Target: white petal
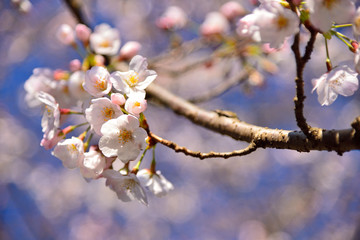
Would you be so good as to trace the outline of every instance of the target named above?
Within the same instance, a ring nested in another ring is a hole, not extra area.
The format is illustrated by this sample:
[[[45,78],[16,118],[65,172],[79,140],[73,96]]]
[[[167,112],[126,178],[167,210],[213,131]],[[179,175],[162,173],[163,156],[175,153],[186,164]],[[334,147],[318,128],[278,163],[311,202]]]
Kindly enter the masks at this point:
[[[146,58],[143,57],[139,55],[137,55],[133,57],[129,64],[129,65],[130,70],[133,70],[140,75],[142,74],[142,72],[146,70],[148,65]]]

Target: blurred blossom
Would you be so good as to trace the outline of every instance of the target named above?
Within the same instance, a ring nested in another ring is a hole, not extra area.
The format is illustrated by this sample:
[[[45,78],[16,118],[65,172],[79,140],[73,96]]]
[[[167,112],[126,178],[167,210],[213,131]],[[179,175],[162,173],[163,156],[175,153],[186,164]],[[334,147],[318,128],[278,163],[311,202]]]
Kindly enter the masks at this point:
[[[334,22],[338,24],[344,24],[349,22],[353,18],[355,11],[355,4],[350,0],[334,0],[330,1],[324,0],[308,0],[307,5],[310,11],[310,20],[313,25],[318,29],[323,32],[329,31],[333,23]]]
[[[246,12],[242,5],[238,2],[234,1],[229,1],[221,6],[220,11],[228,20],[232,20],[239,16],[241,16],[245,14]]]
[[[266,230],[264,226],[261,222],[253,220],[252,220],[250,221],[249,221],[242,223],[240,227],[240,231],[237,239],[240,240],[267,240],[267,234]]]
[[[14,4],[15,8],[16,6],[20,12],[25,13],[29,13],[31,11],[32,7],[32,5],[30,1],[28,0],[11,0],[12,4]]]
[[[70,45],[75,43],[75,37],[74,30],[70,25],[66,24],[62,24],[58,29],[56,36],[57,36],[58,40],[62,43],[66,45]]]
[[[211,12],[206,15],[204,22],[201,24],[200,29],[201,34],[205,36],[210,36],[219,34],[223,34],[228,32],[230,28],[229,23],[227,20],[221,13],[217,12]]]
[[[104,55],[108,55],[112,56],[117,54],[120,48],[120,34],[118,30],[114,28],[111,28],[108,24],[102,23],[104,24],[97,25],[95,28],[93,33],[91,33],[90,38],[90,45],[92,49],[95,53]]]
[[[85,47],[88,44],[91,33],[91,29],[86,26],[87,25],[81,24],[77,24],[75,28],[76,37],[85,44]]]
[[[175,30],[178,29],[184,28],[187,22],[187,16],[183,9],[177,6],[169,6],[163,14],[157,21],[156,23],[159,28],[168,30],[171,29]]]
[[[80,70],[81,68],[82,63],[81,62],[79,59],[74,59],[70,61],[69,66],[70,71],[73,72]]]
[[[138,54],[138,53],[142,47],[142,46],[139,42],[133,41],[128,41],[130,42],[126,42],[120,50],[120,55],[118,56],[122,59],[126,59],[125,60],[133,58],[134,56]]]

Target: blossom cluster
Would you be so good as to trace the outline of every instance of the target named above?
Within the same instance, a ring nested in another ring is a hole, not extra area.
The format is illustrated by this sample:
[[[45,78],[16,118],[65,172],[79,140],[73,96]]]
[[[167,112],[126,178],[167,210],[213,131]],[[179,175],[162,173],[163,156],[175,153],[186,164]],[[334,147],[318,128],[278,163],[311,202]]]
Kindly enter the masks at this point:
[[[106,178],[106,183],[117,195],[123,201],[130,201],[136,199],[147,206],[147,197],[144,186],[158,196],[162,196],[173,189],[173,185],[163,177],[160,171],[156,171],[154,158],[150,169],[143,169],[139,171],[140,164],[146,151],[154,146],[147,142],[148,136],[146,129],[142,125],[146,120],[143,113],[147,107],[146,94],[145,89],[157,78],[157,72],[148,69],[147,59],[140,55],[136,55],[141,45],[136,42],[129,42],[120,49],[120,35],[118,31],[106,24],[97,25],[93,33],[86,25],[79,24],[73,29],[68,25],[61,25],[58,31],[58,38],[62,43],[72,46],[78,50],[81,45],[86,52],[87,56],[83,61],[77,60],[70,61],[70,71],[41,68],[34,69],[33,74],[25,83],[24,87],[26,91],[25,99],[29,107],[45,106],[41,123],[43,134],[41,145],[46,149],[53,149],[52,154],[62,161],[63,165],[70,169],[78,168],[85,179],[93,179]],[[105,64],[105,59],[114,57],[116,61],[128,62],[129,71],[109,71]],[[61,128],[70,114],[77,115],[82,123]],[[87,127],[79,136],[69,136],[75,129]],[[115,161],[124,163],[123,169],[115,170],[112,165]],[[130,162],[137,160],[143,151],[142,156],[134,168],[129,170]]]

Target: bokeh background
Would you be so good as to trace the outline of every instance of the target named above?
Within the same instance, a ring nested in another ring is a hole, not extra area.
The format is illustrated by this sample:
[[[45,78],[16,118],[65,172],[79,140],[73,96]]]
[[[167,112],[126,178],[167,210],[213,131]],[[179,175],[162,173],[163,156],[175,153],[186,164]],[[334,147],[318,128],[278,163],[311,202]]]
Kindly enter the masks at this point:
[[[74,26],[76,22],[62,1],[31,0],[32,8],[27,14],[22,13],[8,1],[0,1],[0,239],[208,239],[273,240],[308,239],[328,239],[332,240],[359,239],[355,233],[360,224],[359,152],[355,151],[339,156],[333,152],[321,152],[301,153],[286,150],[260,149],[248,156],[239,158],[198,160],[160,146],[156,148],[157,167],[176,188],[163,198],[157,198],[149,193],[149,206],[145,207],[137,202],[123,203],[106,187],[103,179],[87,182],[82,177],[79,171],[64,168],[59,160],[39,146],[41,138],[41,109],[28,109],[25,103],[23,85],[36,67],[47,67],[53,69],[68,69],[69,60],[81,57],[72,49],[59,43],[55,36],[56,29],[64,22]],[[120,30],[122,43],[131,40],[141,41],[143,47],[140,53],[150,59],[166,51],[170,43],[169,35],[158,29],[155,24],[156,20],[168,6],[175,4],[183,8],[192,20],[191,27],[177,32],[185,41],[198,38],[198,27],[208,12],[217,10],[226,1],[206,0],[189,1],[143,0],[84,0],[84,9],[91,26],[105,22]],[[276,128],[297,129],[293,111],[294,81],[294,61],[289,47],[291,40],[281,51],[270,54],[267,59],[275,64],[272,74],[264,70],[258,60],[252,59],[264,80],[259,84],[244,83],[233,88],[221,96],[199,105],[209,110],[223,109],[235,112],[240,119],[254,124]],[[154,133],[194,150],[209,151],[230,151],[241,148],[247,145],[193,125],[187,120],[160,106],[150,104],[146,112],[149,124]],[[231,66],[234,73],[240,68],[239,63],[233,60],[215,60],[211,67],[203,65],[183,74],[170,75],[168,69],[178,69],[192,61],[200,61],[212,54],[209,47],[182,58],[175,58],[155,67],[160,77],[155,81],[185,98],[194,97],[219,84],[223,77],[223,70]],[[349,128],[352,120],[360,114],[360,93],[348,98],[340,97],[330,107],[321,107],[315,94],[311,94],[311,79],[326,72],[323,41],[320,37],[316,43],[316,49],[305,71],[305,87],[307,98],[305,104],[305,114],[310,124],[328,129]],[[352,65],[353,54],[339,41],[333,38],[330,42],[330,54],[335,65],[345,61]],[[253,7],[249,0],[240,1],[249,12]],[[144,166],[150,166],[149,155],[144,161]]]

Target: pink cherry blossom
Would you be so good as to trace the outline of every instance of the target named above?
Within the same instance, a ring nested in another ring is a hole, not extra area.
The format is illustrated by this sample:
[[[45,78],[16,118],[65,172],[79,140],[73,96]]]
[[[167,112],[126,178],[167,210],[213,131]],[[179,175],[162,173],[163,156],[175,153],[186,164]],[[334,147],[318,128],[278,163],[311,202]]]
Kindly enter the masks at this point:
[[[45,104],[45,107],[43,115],[41,122],[42,130],[44,133],[46,139],[51,139],[55,136],[55,132],[56,132],[60,125],[60,111],[59,104],[55,101],[54,97],[47,93],[43,92],[39,92],[38,95],[38,100]]]
[[[187,16],[183,9],[179,7],[175,6],[171,6],[166,9],[166,10],[162,16],[158,19],[156,23],[159,28],[168,30],[169,29],[180,29],[184,27],[186,25],[187,21]]]
[[[81,174],[82,174],[84,178],[90,178],[94,179],[99,177],[102,173],[106,166],[106,159],[104,155],[99,151],[95,150],[94,148],[90,148],[89,152],[84,153],[84,157],[79,166]]]
[[[228,32],[230,28],[229,23],[227,20],[221,13],[217,12],[211,12],[206,15],[204,22],[201,24],[200,29],[201,34],[205,36],[210,36],[219,34],[223,34]]]
[[[120,106],[124,105],[126,101],[125,97],[122,94],[118,93],[114,93],[112,94],[111,95],[111,102]]]
[[[78,100],[83,101],[87,100],[91,98],[91,95],[84,89],[83,85],[85,81],[85,72],[81,71],[76,71],[70,75],[70,77],[68,81],[68,87],[70,94],[74,99]]]
[[[130,42],[126,42],[120,50],[120,57],[123,59],[130,59],[134,57],[140,51],[141,47],[142,47],[140,43],[136,41],[128,41]]]
[[[112,85],[111,81],[110,80],[110,75],[106,68],[98,66],[95,66],[86,72],[85,79],[83,86],[86,91],[93,96],[97,97],[101,97],[107,94],[111,91]]]
[[[245,10],[242,5],[238,2],[234,1],[231,1],[227,2],[221,6],[220,11],[228,20],[232,20],[237,17],[245,14]]]
[[[86,26],[87,25],[81,24],[77,24],[75,28],[76,37],[81,41],[86,44],[88,43],[91,33],[91,29]]]
[[[125,110],[134,115],[138,117],[140,113],[145,111],[147,107],[147,102],[144,98],[136,96],[134,96],[127,99],[125,105]]]

